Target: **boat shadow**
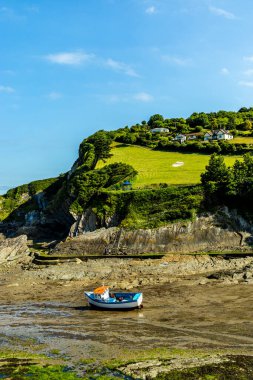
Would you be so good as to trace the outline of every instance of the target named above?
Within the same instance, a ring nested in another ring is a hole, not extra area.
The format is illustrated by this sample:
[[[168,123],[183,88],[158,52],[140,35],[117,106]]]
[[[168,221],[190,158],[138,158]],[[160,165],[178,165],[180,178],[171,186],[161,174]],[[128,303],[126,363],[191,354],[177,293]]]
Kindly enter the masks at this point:
[[[86,311],[91,310],[91,307],[87,305],[85,306],[76,306],[70,307],[70,309],[78,311]]]

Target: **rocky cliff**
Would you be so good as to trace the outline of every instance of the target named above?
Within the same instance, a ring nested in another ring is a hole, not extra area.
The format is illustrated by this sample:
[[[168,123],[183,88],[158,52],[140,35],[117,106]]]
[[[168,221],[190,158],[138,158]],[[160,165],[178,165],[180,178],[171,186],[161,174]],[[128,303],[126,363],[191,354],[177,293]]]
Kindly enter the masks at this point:
[[[122,185],[126,179],[134,178],[137,172],[128,164],[116,163],[97,168],[98,159],[104,160],[109,154],[111,137],[108,133],[100,131],[81,143],[78,158],[70,171],[56,178],[37,181],[9,190],[6,195],[0,197],[0,229],[7,237],[25,235],[34,240],[65,240],[56,247],[57,253],[94,254],[130,254],[184,252],[194,252],[215,250],[248,249],[252,242],[253,224],[248,221],[253,217],[244,209],[244,215],[247,215],[248,222],[236,212],[224,207],[217,211],[220,203],[216,203],[216,212],[207,213],[213,206],[211,198],[207,200],[201,185],[177,186],[169,186],[165,184],[156,184],[152,187],[125,191]]]
[[[197,217],[194,221],[178,222],[160,228],[152,229],[140,229],[132,230],[116,227],[99,229],[91,232],[86,232],[86,225],[83,226],[83,233],[76,237],[67,239],[56,247],[55,252],[59,253],[78,254],[97,254],[101,255],[120,254],[166,253],[177,253],[206,251],[244,250],[250,249],[252,241],[253,226],[234,211],[229,211],[226,207],[214,214],[205,216]]]

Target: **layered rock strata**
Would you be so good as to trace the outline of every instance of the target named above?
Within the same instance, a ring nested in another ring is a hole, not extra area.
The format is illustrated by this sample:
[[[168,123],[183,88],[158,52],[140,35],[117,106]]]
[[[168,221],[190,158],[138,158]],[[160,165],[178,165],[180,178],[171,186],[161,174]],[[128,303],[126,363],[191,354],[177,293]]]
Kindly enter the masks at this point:
[[[56,253],[91,254],[104,255],[156,253],[184,253],[205,251],[205,252],[217,250],[220,251],[251,248],[253,227],[237,215],[223,213],[222,215],[212,215],[200,217],[192,222],[181,222],[155,229],[147,229],[129,230],[116,227],[99,229],[95,231],[83,233],[73,238],[68,238],[66,241],[59,244],[56,249]]]
[[[6,263],[7,262],[18,261],[27,259],[29,254],[29,250],[27,244],[27,236],[25,235],[21,235],[17,237],[13,238],[6,238],[2,235],[1,234],[0,241],[0,264]]]

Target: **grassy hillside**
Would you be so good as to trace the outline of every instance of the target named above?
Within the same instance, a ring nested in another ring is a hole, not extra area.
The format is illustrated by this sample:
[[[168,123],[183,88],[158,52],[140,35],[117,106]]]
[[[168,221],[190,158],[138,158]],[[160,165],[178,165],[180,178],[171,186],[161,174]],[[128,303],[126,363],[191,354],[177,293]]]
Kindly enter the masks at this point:
[[[114,146],[111,152],[113,156],[107,160],[106,164],[117,162],[123,162],[133,166],[139,173],[134,183],[134,188],[142,187],[153,184],[166,183],[175,185],[178,184],[195,184],[200,182],[200,175],[205,169],[205,167],[208,163],[210,156],[201,154],[191,153],[188,154],[184,153],[172,152],[154,151],[145,147],[144,147],[119,144]],[[225,161],[230,167],[239,156],[226,156]],[[105,165],[101,160],[96,167],[101,167]]]
[[[229,140],[229,143],[238,144],[253,144],[253,137],[239,136],[231,140]]]
[[[171,186],[161,189],[144,189],[136,191],[102,191],[98,197],[93,201],[92,208],[102,226],[103,220],[111,220],[117,214],[119,226],[132,229],[141,228],[154,228],[158,227],[181,220],[193,220],[197,213],[202,210],[203,192],[201,186]]]
[[[50,178],[31,182],[31,183],[18,186],[7,191],[6,195],[0,195],[0,221],[2,221],[6,218],[16,209],[22,207],[27,212],[37,209],[36,203],[33,198],[34,195],[40,192],[44,192],[49,195],[55,189],[57,190],[61,184],[63,179],[60,177],[58,178]]]

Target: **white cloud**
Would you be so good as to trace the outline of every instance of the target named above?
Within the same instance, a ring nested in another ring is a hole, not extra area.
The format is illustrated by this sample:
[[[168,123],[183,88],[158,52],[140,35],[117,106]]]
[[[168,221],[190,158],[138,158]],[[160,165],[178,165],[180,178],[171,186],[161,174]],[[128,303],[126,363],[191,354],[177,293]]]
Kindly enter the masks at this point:
[[[223,17],[231,20],[236,19],[236,16],[232,13],[225,10],[224,9],[210,6],[209,9],[210,12],[218,16],[222,16]]]
[[[118,72],[122,72],[127,75],[130,76],[135,77],[139,77],[139,76],[133,68],[129,65],[122,62],[116,61],[110,58],[106,60],[106,66]]]
[[[145,11],[146,13],[151,15],[157,13],[157,11],[155,7],[156,6],[152,6],[148,7]]]
[[[153,96],[145,92],[141,92],[136,94],[132,97],[136,100],[143,102],[150,102],[154,100]]]
[[[14,93],[15,91],[12,87],[8,86],[6,86],[0,85],[0,92],[2,93],[6,93],[11,94],[9,93]]]
[[[225,67],[221,69],[221,74],[224,75],[229,75],[230,74],[229,70]]]
[[[242,73],[247,76],[252,76],[253,74],[253,69],[249,69],[247,70],[246,70]]]
[[[141,93],[131,94],[109,94],[101,96],[98,96],[99,98],[108,103],[130,103],[134,101],[137,101],[146,103],[150,102],[154,100],[153,96],[145,92],[139,92]]]
[[[244,59],[244,60],[249,62],[253,62],[253,56],[247,56],[242,58]]]
[[[61,98],[62,98],[62,94],[58,92],[54,92],[54,91],[48,94],[48,98],[51,100],[57,100]]]
[[[59,52],[61,53],[49,54],[43,57],[47,61],[52,63],[61,65],[78,66],[92,61],[100,65],[102,65],[115,71],[120,72],[126,75],[134,77],[139,77],[136,71],[129,65],[123,62],[117,61],[110,58],[105,60],[95,56],[94,54],[90,54],[82,52]]]
[[[240,80],[239,85],[246,87],[248,87],[253,88],[253,81],[241,81]]]
[[[128,94],[106,94],[100,95],[102,94],[98,95],[97,94],[97,98],[101,101],[102,101],[106,103],[112,104],[119,103],[127,103],[132,100],[132,96],[131,96]]]
[[[80,65],[84,63],[86,63],[90,61],[94,58],[94,55],[81,52],[60,52],[62,53],[50,54],[44,57],[47,60],[52,63],[63,65]]]
[[[118,95],[113,94],[109,95],[106,96],[102,98],[104,99],[104,100],[109,103],[117,103],[119,102],[124,101],[126,100],[122,98]]]
[[[1,7],[0,8],[0,18],[3,19],[16,22],[19,21],[24,20],[24,16],[21,15],[17,13],[16,12],[14,9],[7,7],[3,6]]]
[[[192,60],[187,58],[179,58],[174,56],[164,55],[161,58],[166,62],[179,66],[190,66],[188,65],[192,64]]]
[[[2,14],[12,15],[13,14],[13,10],[10,8],[6,7],[2,7],[1,6],[0,11]]]

